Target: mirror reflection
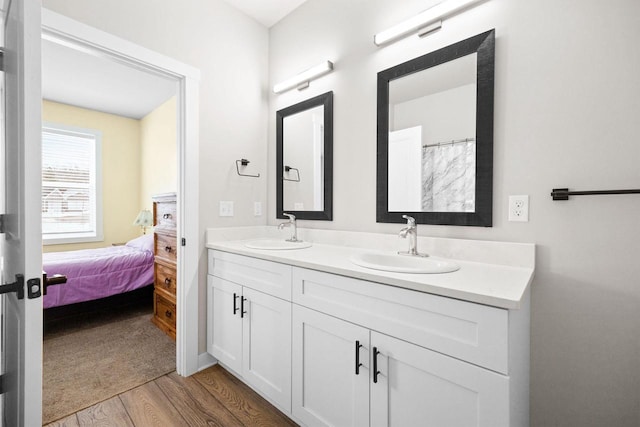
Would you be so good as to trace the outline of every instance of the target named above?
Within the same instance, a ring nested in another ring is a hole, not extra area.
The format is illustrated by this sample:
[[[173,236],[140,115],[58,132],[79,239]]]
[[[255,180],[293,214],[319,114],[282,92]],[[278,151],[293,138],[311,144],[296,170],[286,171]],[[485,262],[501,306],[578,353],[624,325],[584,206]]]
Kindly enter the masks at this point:
[[[402,211],[475,212],[475,173],[476,79],[477,57],[476,53],[389,82],[389,156],[388,211]]]
[[[322,211],[324,207],[323,171],[324,167],[324,106],[319,106],[283,118],[283,211]]]
[[[293,214],[299,219],[332,220],[332,141],[333,93],[329,92],[278,111],[276,115],[277,139],[276,155],[277,163],[277,218],[284,218],[284,213]]]

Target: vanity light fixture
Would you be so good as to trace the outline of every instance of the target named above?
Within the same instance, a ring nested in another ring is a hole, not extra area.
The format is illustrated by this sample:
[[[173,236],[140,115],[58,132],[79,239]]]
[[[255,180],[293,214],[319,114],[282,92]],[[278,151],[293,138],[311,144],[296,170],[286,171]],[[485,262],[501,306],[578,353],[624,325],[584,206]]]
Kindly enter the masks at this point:
[[[333,64],[331,61],[327,60],[305,71],[304,71],[293,77],[277,84],[273,88],[273,93],[280,93],[296,87],[299,89],[303,89],[309,86],[309,82],[312,80],[330,72],[333,70]]]
[[[380,46],[403,37],[410,33],[418,31],[418,35],[422,37],[440,28],[443,19],[453,15],[471,5],[485,0],[445,0],[405,21],[375,35],[374,36],[374,44]]]

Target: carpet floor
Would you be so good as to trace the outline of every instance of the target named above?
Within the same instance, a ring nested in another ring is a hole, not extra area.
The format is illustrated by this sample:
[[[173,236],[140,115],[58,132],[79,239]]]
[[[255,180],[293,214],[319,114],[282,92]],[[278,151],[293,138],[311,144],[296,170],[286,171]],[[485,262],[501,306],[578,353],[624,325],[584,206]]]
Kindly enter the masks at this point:
[[[43,422],[46,424],[153,380],[175,370],[175,342],[151,323],[151,313],[146,309],[138,309],[116,315],[100,316],[51,330],[45,334],[43,346]]]

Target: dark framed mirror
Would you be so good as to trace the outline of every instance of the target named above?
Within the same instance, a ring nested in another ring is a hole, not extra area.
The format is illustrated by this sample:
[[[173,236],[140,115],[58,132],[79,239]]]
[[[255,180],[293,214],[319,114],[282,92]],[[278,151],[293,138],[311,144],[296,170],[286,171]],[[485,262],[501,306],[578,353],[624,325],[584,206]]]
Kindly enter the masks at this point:
[[[418,223],[447,225],[492,226],[493,144],[494,68],[495,33],[491,30],[377,73],[377,222],[402,223],[404,214],[414,217]]]
[[[276,125],[277,139],[276,154],[277,218],[284,219],[283,212],[295,215],[297,219],[318,220],[332,220],[333,114],[333,92],[328,92],[283,109],[276,112]]]

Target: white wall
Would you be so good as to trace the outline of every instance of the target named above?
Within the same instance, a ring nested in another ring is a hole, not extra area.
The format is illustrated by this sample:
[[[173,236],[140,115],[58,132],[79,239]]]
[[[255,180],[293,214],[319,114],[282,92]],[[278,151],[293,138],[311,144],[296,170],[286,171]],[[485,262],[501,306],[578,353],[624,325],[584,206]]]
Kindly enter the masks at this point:
[[[266,202],[266,141],[268,34],[267,29],[221,0],[182,0],[178,2],[167,0],[44,0],[42,6],[200,69],[201,74],[200,94],[200,219],[201,239],[198,243],[200,248],[200,332],[199,349],[204,353],[206,346],[205,324],[206,320],[206,252],[204,246],[204,233],[206,226],[261,225],[266,222],[265,217],[253,217],[253,201]],[[239,177],[236,173],[235,159],[248,158],[252,167],[262,175],[260,179]],[[221,199],[235,201],[235,218],[218,218],[218,203]]]
[[[537,243],[537,271],[532,287],[531,421],[533,426],[640,426],[640,261],[640,196],[584,196],[554,203],[548,194],[555,187],[570,187],[577,190],[640,188],[640,79],[637,74],[640,67],[640,2],[629,0],[539,0],[492,0],[444,22],[442,30],[424,39],[408,38],[381,49],[373,46],[372,35],[426,8],[436,0],[310,0],[270,30],[270,75],[271,85],[326,59],[335,60],[335,71],[300,92],[295,90],[270,97],[269,130],[269,223],[275,224],[275,111],[333,89],[334,93],[334,222],[300,221],[306,227],[396,233],[400,225],[375,223],[376,141],[376,72],[495,27],[496,31],[496,57],[494,171],[494,228],[419,225],[420,235]],[[507,199],[510,194],[530,194],[530,223],[507,223]]]
[[[418,126],[422,126],[422,144],[432,144],[467,138],[475,138],[476,118],[476,84],[470,84],[430,95],[394,104],[392,118],[390,122],[390,131]]]

